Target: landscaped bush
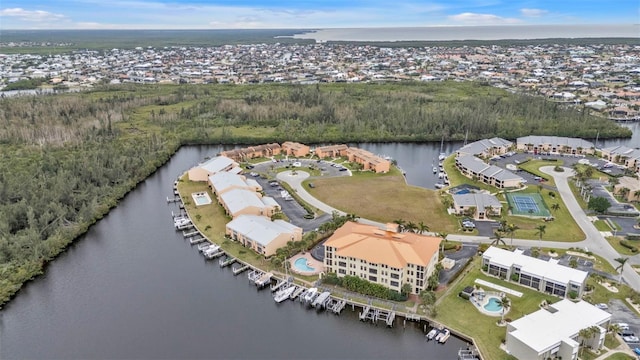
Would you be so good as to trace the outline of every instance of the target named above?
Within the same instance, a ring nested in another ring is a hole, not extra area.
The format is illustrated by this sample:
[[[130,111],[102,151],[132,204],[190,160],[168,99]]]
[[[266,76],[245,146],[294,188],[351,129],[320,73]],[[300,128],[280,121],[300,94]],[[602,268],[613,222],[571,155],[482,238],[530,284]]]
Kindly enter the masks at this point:
[[[577,291],[573,290],[568,293],[569,298],[573,300],[577,298],[578,296],[578,295]]]
[[[640,240],[640,234],[627,234],[626,237],[627,240]]]
[[[350,276],[348,275],[341,278],[334,273],[330,273],[323,278],[323,282],[329,284],[341,286],[350,291],[356,292],[365,295],[393,301],[406,301],[408,297],[408,293],[401,293],[387,288],[382,285],[370,282],[355,276]]]
[[[628,241],[624,240],[620,240],[619,242],[621,246],[622,246],[630,250],[634,253],[638,252],[638,248]]]

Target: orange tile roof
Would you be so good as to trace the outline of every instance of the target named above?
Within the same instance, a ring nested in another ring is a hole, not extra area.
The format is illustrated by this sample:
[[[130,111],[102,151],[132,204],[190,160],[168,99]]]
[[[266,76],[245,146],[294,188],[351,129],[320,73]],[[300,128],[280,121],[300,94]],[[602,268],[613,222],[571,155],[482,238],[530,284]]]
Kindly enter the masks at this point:
[[[430,260],[438,251],[441,240],[439,237],[428,236],[411,233],[398,233],[384,230],[374,226],[351,222],[347,222],[340,228],[326,241],[325,246],[334,247],[336,255],[364,260],[370,263],[383,264],[396,268],[404,268],[408,264],[414,264],[424,266],[428,266]]]

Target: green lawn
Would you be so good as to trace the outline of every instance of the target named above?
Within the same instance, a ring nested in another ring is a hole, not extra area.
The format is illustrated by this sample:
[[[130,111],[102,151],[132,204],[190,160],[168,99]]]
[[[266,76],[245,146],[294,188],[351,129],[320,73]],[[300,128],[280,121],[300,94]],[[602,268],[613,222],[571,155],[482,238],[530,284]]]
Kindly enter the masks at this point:
[[[616,352],[618,353],[614,353],[605,358],[605,360],[634,360],[635,358],[630,355],[620,352]]]
[[[430,231],[454,233],[460,228],[456,216],[448,215],[443,205],[443,197],[440,192],[413,186],[407,185],[404,178],[396,168],[386,174],[375,174],[371,172],[355,172],[351,177],[317,178],[312,180],[316,188],[307,188],[310,194],[329,205],[347,213],[352,213],[360,217],[381,222],[390,222],[399,219],[416,223],[423,222],[430,227]]]
[[[523,297],[508,296],[512,304],[511,310],[505,315],[505,319],[515,320],[525,315],[538,310],[541,302],[546,299],[554,302],[559,299],[518,285],[485,275],[480,270],[481,258],[476,258],[469,266],[465,275],[455,282],[439,300],[437,307],[438,314],[435,320],[452,328],[472,336],[485,359],[515,359],[498,347],[506,335],[506,327],[500,327],[495,324],[501,317],[491,317],[480,313],[469,301],[456,296],[464,287],[473,285],[475,279],[482,279],[523,293]]]
[[[623,238],[624,237],[616,236],[609,236],[605,238],[613,248],[620,254],[626,256],[634,256],[638,254],[638,252],[632,252],[632,250],[626,247],[621,245],[620,242]]]
[[[592,223],[594,224],[594,225],[598,231],[610,231],[612,230],[608,223],[603,220],[598,220]]]
[[[605,337],[605,346],[610,349],[616,349],[620,344],[620,343],[616,337],[612,333],[608,333]]]

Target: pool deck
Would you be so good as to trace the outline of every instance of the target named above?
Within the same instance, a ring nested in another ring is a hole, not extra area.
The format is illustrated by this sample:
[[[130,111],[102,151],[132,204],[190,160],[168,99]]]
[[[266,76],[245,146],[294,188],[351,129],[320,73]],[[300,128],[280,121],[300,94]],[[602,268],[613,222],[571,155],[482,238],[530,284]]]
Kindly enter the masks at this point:
[[[495,292],[485,292],[482,300],[478,300],[474,295],[469,300],[476,308],[477,310],[486,315],[490,316],[499,317],[503,315],[502,311],[496,312],[486,310],[484,307],[488,303],[490,298],[496,298],[500,299],[503,293]],[[510,308],[507,308],[504,314],[508,314]]]
[[[304,252],[294,256],[289,260],[290,264],[290,270],[298,274],[305,275],[316,275],[324,271],[324,267],[323,263],[313,258],[309,252]],[[315,270],[311,272],[307,271],[302,271],[296,268],[294,264],[296,260],[301,259],[299,258],[303,258],[307,260],[307,265]]]

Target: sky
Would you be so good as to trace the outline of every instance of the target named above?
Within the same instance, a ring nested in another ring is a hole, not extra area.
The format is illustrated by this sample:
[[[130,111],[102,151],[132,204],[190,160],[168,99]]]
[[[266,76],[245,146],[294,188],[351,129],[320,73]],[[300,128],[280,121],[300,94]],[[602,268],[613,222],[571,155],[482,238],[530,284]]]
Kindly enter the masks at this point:
[[[183,0],[0,0],[0,29],[185,29],[336,28],[507,25],[570,24],[640,24],[640,0],[435,0],[431,1],[411,0]]]

